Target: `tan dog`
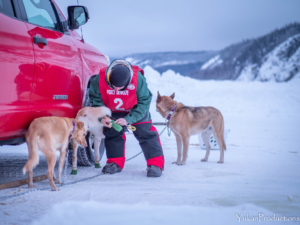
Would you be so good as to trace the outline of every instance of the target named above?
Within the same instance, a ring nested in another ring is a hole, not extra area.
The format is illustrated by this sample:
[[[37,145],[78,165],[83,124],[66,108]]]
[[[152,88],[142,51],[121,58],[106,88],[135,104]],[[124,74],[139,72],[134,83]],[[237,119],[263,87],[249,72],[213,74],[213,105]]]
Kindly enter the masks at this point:
[[[104,125],[99,121],[99,118],[106,118],[110,121],[109,117],[111,116],[111,110],[108,108],[104,106],[100,107],[86,107],[78,111],[76,118],[76,120],[77,120],[84,123],[85,127],[85,129],[94,135],[94,145],[95,163],[99,163],[100,159],[99,148],[101,140],[106,137],[103,134],[103,129]],[[73,168],[77,168],[77,148],[73,146],[73,157],[72,164]]]
[[[24,175],[28,170],[28,180],[29,178],[28,187],[30,188],[35,187],[33,183],[33,169],[39,162],[39,155],[38,150],[42,151],[46,158],[48,165],[47,175],[49,180],[52,192],[60,190],[55,186],[54,181],[55,180],[54,173],[54,169],[56,162],[56,150],[60,150],[59,166],[57,178],[55,183],[60,184],[61,182],[61,176],[66,154],[66,150],[68,146],[70,136],[73,143],[77,143],[81,146],[86,146],[86,142],[85,138],[86,134],[86,131],[82,122],[78,122],[77,120],[64,117],[42,117],[34,120],[30,125],[28,131],[25,135],[29,153],[29,158],[23,169]],[[75,126],[73,126],[73,121]]]
[[[206,156],[200,161],[207,161],[210,153],[211,148],[209,142],[210,135],[213,133],[216,140],[220,148],[220,159],[217,163],[224,163],[224,150],[226,150],[226,146],[224,140],[224,122],[223,117],[220,111],[215,108],[211,107],[189,107],[177,102],[173,100],[175,96],[174,92],[170,97],[166,96],[160,96],[158,91],[158,96],[156,102],[156,106],[159,113],[165,118],[167,118],[172,109],[176,104],[176,107],[169,121],[169,126],[174,133],[176,138],[178,155],[177,159],[174,163],[178,165],[185,165],[187,160],[189,143],[190,136],[202,133],[202,139],[205,144],[206,148]],[[182,152],[182,145],[183,147],[183,155]]]

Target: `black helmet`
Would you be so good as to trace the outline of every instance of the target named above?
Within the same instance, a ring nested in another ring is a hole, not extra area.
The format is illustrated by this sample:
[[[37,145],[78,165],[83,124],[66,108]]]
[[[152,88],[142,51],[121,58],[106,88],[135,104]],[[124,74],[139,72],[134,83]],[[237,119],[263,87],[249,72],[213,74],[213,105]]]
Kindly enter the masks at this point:
[[[120,59],[116,59],[110,64],[107,70],[107,81],[112,85],[116,87],[125,87],[120,91],[124,91],[127,87],[131,81],[133,74],[132,67],[130,63],[128,61]]]
[[[119,65],[121,64],[114,66],[111,71],[109,77],[109,82],[116,87],[124,87],[128,85],[131,79],[131,75],[129,69],[123,65]]]

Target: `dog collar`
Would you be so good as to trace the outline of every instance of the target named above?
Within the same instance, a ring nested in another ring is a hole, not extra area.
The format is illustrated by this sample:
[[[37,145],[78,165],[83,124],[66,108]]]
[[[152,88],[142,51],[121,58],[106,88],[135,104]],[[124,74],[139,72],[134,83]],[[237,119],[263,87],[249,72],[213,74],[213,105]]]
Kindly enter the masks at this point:
[[[76,122],[72,121],[73,127],[71,134],[70,133],[69,140],[71,138],[73,133],[74,133],[75,127],[75,123]]]
[[[167,120],[170,120],[171,117],[177,105],[178,104],[175,104],[167,117]]]

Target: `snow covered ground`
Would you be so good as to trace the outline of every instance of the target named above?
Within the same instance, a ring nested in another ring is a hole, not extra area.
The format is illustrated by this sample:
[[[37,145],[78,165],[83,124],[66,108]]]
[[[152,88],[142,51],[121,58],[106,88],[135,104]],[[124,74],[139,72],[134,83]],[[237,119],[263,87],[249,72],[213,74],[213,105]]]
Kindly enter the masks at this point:
[[[238,224],[250,222],[250,224],[295,224],[300,222],[300,141],[298,136],[300,131],[300,81],[295,79],[287,83],[275,83],[219,81],[199,81],[184,77],[171,71],[165,72],[162,76],[151,68],[146,66],[145,72],[149,88],[153,94],[153,101],[150,109],[154,122],[164,121],[154,108],[158,89],[161,95],[171,95],[174,91],[176,100],[191,106],[214,106],[222,112],[225,120],[225,128],[230,130],[227,139],[227,147],[224,164],[218,164],[219,150],[212,150],[208,162],[199,161],[205,155],[205,151],[199,148],[197,135],[191,138],[187,165],[181,167],[170,163],[177,158],[176,142],[173,133],[170,138],[165,131],[161,137],[166,161],[163,176],[155,179],[146,177],[146,162],[142,155],[126,163],[124,170],[120,174],[100,176],[94,179],[61,188],[60,192],[38,191],[0,202],[0,224],[97,224],[101,223],[112,224]],[[12,147],[8,146],[0,147],[0,157],[22,164],[27,156],[26,145]],[[67,175],[66,182],[98,174],[100,169],[79,167],[77,176]],[[131,157],[140,151],[138,143],[130,133],[126,145],[126,158]],[[0,196],[27,191],[27,186],[0,191]],[[36,183],[39,188],[49,187],[48,180]],[[41,155],[42,165],[46,173],[45,160]],[[105,164],[106,157],[102,158],[101,165]],[[160,132],[163,127],[157,127]]]

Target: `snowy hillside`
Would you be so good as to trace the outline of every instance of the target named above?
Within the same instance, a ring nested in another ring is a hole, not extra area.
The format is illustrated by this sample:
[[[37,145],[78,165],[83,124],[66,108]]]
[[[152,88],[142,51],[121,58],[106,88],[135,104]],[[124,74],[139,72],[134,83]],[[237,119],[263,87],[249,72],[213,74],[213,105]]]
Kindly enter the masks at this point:
[[[262,63],[260,67],[256,64],[247,66],[243,69],[238,79],[238,80],[247,81],[257,80],[260,81],[275,81],[279,82],[288,81],[294,78],[299,78],[300,74],[300,34],[298,34],[288,39],[288,40],[281,44],[263,58]]]
[[[161,73],[166,71],[170,69],[185,76],[189,76],[193,72],[197,70],[205,62],[217,53],[213,51],[196,51],[194,52],[169,52],[147,53],[142,53],[130,55],[123,57],[133,65],[137,65],[143,68],[146,66],[150,66],[156,70]]]
[[[287,81],[295,77],[299,76],[300,59],[300,23],[292,23],[280,29],[277,29],[270,33],[258,38],[246,40],[227,47],[220,51],[181,52],[149,53],[134,54],[124,57],[131,63],[141,67],[150,66],[161,73],[172,70],[183,75],[202,80],[237,80],[251,81],[255,80],[262,81],[266,81],[273,80],[279,82]]]
[[[300,23],[294,23],[280,29],[278,29],[262,37],[256,39],[246,40],[240,43],[228,47],[221,51],[215,56],[210,59],[195,72],[190,76],[199,79],[235,80],[235,79],[247,81],[251,81],[255,80],[262,81],[266,81],[273,80],[279,82],[288,81],[293,78],[299,76],[300,66]]]
[[[218,55],[214,57],[201,66],[201,70],[206,70],[206,69],[215,67],[215,66],[223,63],[223,61],[224,60],[220,59],[220,55]]]
[[[265,81],[274,80],[280,82],[289,80],[295,77],[299,77],[300,73],[300,33],[290,38],[279,46],[269,54],[263,58],[263,62],[256,77],[257,80]]]

